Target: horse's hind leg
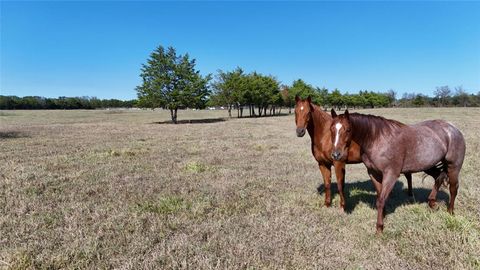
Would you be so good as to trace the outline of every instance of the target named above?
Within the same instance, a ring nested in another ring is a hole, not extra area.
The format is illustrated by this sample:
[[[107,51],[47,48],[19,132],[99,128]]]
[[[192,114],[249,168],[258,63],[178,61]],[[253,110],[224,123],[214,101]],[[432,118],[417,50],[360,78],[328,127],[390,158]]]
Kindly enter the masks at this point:
[[[449,187],[450,193],[450,200],[448,208],[448,212],[453,215],[454,213],[454,204],[458,189],[459,185],[458,179],[459,173],[459,168],[451,168],[449,165],[448,172]]]
[[[437,194],[442,183],[443,183],[444,177],[446,177],[446,175],[442,170],[441,168],[433,167],[425,171],[425,173],[431,176],[435,179],[434,185],[430,194],[428,197],[428,203],[430,208],[435,209],[436,209],[437,206],[436,201]]]
[[[411,173],[406,173],[404,174],[407,180],[408,188],[408,196],[413,196],[412,185],[412,177]]]

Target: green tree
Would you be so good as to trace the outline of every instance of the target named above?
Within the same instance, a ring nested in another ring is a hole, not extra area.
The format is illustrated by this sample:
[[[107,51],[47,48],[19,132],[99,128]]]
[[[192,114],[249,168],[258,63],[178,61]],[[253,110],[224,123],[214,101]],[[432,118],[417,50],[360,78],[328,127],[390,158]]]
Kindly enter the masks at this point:
[[[331,105],[339,110],[340,110],[341,106],[345,105],[344,104],[344,99],[341,93],[338,89],[336,89],[332,91],[328,98],[330,106]]]
[[[232,107],[239,99],[238,93],[244,92],[244,75],[245,77],[243,70],[238,67],[234,71],[228,72],[218,71],[217,80],[213,83],[213,87],[215,95],[215,102],[222,105],[226,105],[228,109],[229,117],[231,117],[231,111]]]
[[[291,87],[290,90],[290,97],[294,100],[296,95],[303,99],[307,98],[308,96],[312,97],[315,96],[315,91],[314,87],[309,84],[308,84],[301,79],[298,79],[293,82]]]
[[[290,92],[290,88],[286,85],[283,85],[279,88],[281,88],[280,93],[281,93],[282,101],[283,101],[282,105],[287,106],[289,109],[289,114],[291,114],[291,109],[294,105],[295,104],[295,100],[294,97],[291,96],[289,92]]]
[[[161,107],[169,109],[173,123],[177,123],[177,110],[182,107],[186,107],[201,108],[205,106],[208,97],[210,93],[208,85],[211,78],[210,74],[205,77],[201,76],[199,71],[195,70],[196,59],[190,60],[189,55],[177,55],[176,51],[173,47],[169,47],[166,51],[161,45],[157,49],[152,52],[146,64],[142,65],[141,72],[142,84],[136,88],[139,101],[138,105],[142,107],[151,107],[149,108]]]

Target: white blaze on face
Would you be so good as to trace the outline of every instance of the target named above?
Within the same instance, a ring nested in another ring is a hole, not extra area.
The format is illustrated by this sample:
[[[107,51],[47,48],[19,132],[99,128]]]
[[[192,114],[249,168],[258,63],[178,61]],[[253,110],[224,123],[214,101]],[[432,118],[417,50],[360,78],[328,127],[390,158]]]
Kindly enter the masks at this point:
[[[304,109],[304,107],[302,105],[300,109],[303,111]]]
[[[340,130],[342,128],[342,124],[338,123],[335,126],[336,130],[336,134],[335,138],[334,147],[336,147],[338,143]]]

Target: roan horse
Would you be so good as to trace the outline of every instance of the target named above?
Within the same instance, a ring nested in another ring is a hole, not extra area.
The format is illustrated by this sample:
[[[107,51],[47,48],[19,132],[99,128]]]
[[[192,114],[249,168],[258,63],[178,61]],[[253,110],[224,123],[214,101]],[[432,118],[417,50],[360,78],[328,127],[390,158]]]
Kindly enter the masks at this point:
[[[377,221],[376,228],[378,234],[383,231],[384,224],[383,220],[385,203],[398,177],[402,173],[424,172],[435,179],[435,184],[428,198],[429,206],[436,209],[436,196],[441,185],[444,181],[449,184],[450,194],[450,200],[448,208],[448,213],[453,214],[455,198],[457,194],[459,173],[463,163],[465,152],[465,142],[462,134],[456,127],[442,120],[434,120],[426,121],[412,125],[406,125],[397,121],[386,119],[382,117],[355,113],[349,114],[347,109],[344,114],[337,116],[332,108],[333,120],[330,127],[333,145],[332,158],[340,160],[349,153],[349,147],[360,145],[362,153],[362,159],[370,174],[377,192]]]
[[[329,114],[324,112],[321,108],[311,102],[311,98],[302,99],[297,96],[295,98],[296,103],[295,112],[296,132],[298,137],[303,137],[308,130],[311,140],[311,150],[314,157],[318,163],[320,171],[324,181],[325,193],[325,204],[327,207],[331,205],[331,170],[332,164],[335,168],[335,173],[337,180],[337,185],[340,198],[340,208],[345,209],[345,199],[343,191],[345,176],[345,164],[362,163],[360,147],[353,141],[349,146],[348,151],[348,155],[345,155],[333,161],[332,154],[332,145],[330,129],[332,118]],[[408,184],[408,194],[412,196],[412,181],[411,174],[405,174]]]

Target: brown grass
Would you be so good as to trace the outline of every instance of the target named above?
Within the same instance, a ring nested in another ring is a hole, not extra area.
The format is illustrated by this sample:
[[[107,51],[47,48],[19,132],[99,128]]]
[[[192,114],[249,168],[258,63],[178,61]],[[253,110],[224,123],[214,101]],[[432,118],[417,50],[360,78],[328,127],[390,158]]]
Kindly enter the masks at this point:
[[[334,196],[334,207],[323,207],[323,194],[316,191],[322,179],[310,151],[310,138],[296,138],[293,116],[255,119],[235,119],[211,123],[170,125],[152,124],[168,120],[168,111],[125,111],[121,113],[102,111],[12,111],[0,113],[0,268],[22,269],[105,268],[138,269],[142,268],[243,269],[271,268],[363,269],[480,269],[480,193],[478,164],[480,160],[480,109],[442,109],[396,109],[363,111],[410,123],[432,118],[441,118],[452,122],[463,131],[467,142],[467,155],[462,172],[455,217],[446,213],[447,190],[443,189],[439,197],[441,204],[440,211],[431,212],[425,202],[434,180],[428,178],[421,181],[422,173],[414,176],[414,199],[409,199],[405,192],[406,184],[403,177],[397,184],[389,201],[384,235],[380,237],[375,236],[374,191],[362,164],[347,167],[347,212],[338,210],[338,196]],[[179,111],[180,119],[225,118],[225,111]]]

